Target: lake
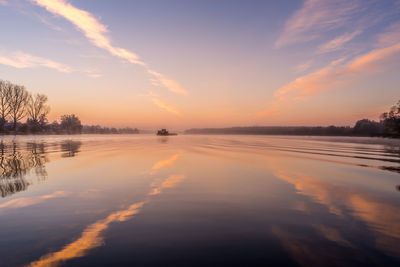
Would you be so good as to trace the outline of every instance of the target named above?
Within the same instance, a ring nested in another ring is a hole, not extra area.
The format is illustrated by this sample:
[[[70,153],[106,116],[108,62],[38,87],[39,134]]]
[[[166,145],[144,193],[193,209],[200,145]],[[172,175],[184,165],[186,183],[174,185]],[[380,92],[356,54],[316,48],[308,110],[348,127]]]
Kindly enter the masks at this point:
[[[28,136],[4,137],[0,145],[0,190],[0,266],[284,266],[400,266],[400,140],[369,138],[321,137],[179,135],[167,137],[148,135],[82,135],[78,136]]]

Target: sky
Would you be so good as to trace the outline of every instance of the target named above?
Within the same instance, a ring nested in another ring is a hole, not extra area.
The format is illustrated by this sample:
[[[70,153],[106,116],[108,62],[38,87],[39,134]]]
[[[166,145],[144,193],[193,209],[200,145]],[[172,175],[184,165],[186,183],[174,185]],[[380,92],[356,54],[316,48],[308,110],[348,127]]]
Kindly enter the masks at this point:
[[[32,93],[43,93],[48,96],[51,110],[48,121],[58,120],[62,114],[76,114],[84,124],[96,124],[119,127],[126,126],[148,129],[162,128],[183,129],[197,127],[214,127],[272,125],[352,125],[359,119],[365,118],[378,120],[381,113],[387,110],[400,99],[400,0],[337,0],[273,1],[253,0],[247,1],[225,0],[112,0],[0,0],[0,79],[23,85]]]

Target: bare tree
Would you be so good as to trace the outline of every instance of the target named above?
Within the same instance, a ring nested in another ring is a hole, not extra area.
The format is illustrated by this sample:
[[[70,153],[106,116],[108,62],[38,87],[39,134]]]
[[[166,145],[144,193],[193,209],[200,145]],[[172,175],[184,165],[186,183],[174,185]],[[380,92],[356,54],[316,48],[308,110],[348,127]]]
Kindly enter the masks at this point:
[[[15,133],[16,132],[17,126],[18,121],[25,117],[26,113],[26,106],[27,100],[29,95],[24,86],[16,85],[12,85],[9,99],[10,111],[10,115],[12,119],[14,128]]]
[[[61,129],[65,131],[69,134],[81,133],[82,129],[82,125],[80,119],[76,116],[73,114],[69,115],[64,115],[61,117],[61,121],[60,125]]]
[[[2,130],[6,121],[6,117],[9,115],[10,111],[10,107],[9,102],[12,85],[10,82],[6,81],[0,80],[0,130]]]
[[[29,95],[27,102],[27,113],[28,115],[30,120],[35,123],[39,123],[39,122],[43,123],[46,119],[46,115],[49,113],[50,109],[49,105],[47,105],[47,103],[48,99],[46,95],[42,94],[36,94],[35,96]]]

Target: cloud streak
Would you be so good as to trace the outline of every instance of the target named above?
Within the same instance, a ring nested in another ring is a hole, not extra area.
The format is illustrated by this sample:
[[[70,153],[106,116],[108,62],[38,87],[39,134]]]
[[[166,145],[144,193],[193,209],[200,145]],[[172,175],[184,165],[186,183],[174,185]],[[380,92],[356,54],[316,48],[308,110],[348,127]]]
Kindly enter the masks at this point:
[[[49,12],[63,17],[75,25],[79,30],[83,32],[86,37],[95,45],[108,51],[113,55],[118,57],[123,58],[134,64],[144,65],[144,63],[140,61],[138,56],[135,54],[122,48],[112,46],[109,38],[105,35],[107,32],[107,28],[103,25],[97,21],[97,19],[88,12],[77,8],[67,2],[63,0],[32,0],[32,2],[36,4],[45,8]]]
[[[360,10],[360,8],[357,2],[343,0],[333,1],[306,0],[301,8],[293,14],[291,18],[286,22],[283,33],[279,37],[274,46],[278,48],[300,42],[307,42],[316,39],[321,34],[344,26],[348,23],[352,16]]]
[[[400,42],[384,48],[379,48],[366,53],[346,62],[346,58],[343,57],[333,61],[324,67],[311,73],[298,77],[293,81],[275,91],[274,98],[271,102],[267,110],[257,113],[257,117],[261,117],[270,115],[277,111],[283,101],[293,100],[316,94],[329,89],[335,86],[351,81],[358,75],[360,75],[374,72],[382,69],[388,61],[395,59],[400,52]]]
[[[326,53],[330,52],[335,51],[341,48],[347,43],[354,39],[355,37],[361,33],[360,29],[351,33],[347,33],[337,37],[330,41],[326,43],[319,46],[317,53]]]
[[[45,58],[36,56],[23,52],[19,51],[13,52],[0,52],[0,64],[17,68],[21,69],[30,68],[34,68],[43,67],[56,70],[63,73],[69,73],[78,72],[83,73],[92,78],[97,78],[102,76],[96,70],[92,69],[82,69],[84,70],[75,69],[67,65]]]
[[[45,67],[57,70],[57,71],[65,73],[69,73],[74,72],[72,68],[68,66],[46,58],[34,56],[26,53],[17,51],[18,52],[12,52],[10,56],[4,55],[9,53],[0,53],[0,64],[1,64],[17,68],[26,68]]]
[[[275,97],[284,97],[284,96],[294,92],[298,96],[303,96],[317,93],[326,89],[339,82],[345,81],[349,79],[351,75],[367,73],[375,71],[382,68],[385,64],[382,64],[400,51],[400,43],[396,44],[385,48],[376,49],[355,58],[346,64],[342,64],[345,58],[341,58],[332,62],[327,66],[310,74],[298,78],[292,82],[278,89],[275,93]]]
[[[310,68],[312,64],[312,60],[308,60],[307,62],[300,64],[294,67],[295,74],[296,73],[302,73],[306,71]]]
[[[398,42],[400,42],[400,21],[394,23],[389,26],[380,34],[378,36],[379,45],[381,46],[385,46],[392,45]]]
[[[176,81],[170,79],[159,73],[149,69],[146,71],[153,76],[157,78],[157,79],[159,83],[157,84],[158,86],[160,82],[163,85],[171,91],[178,94],[187,95],[187,91],[180,86]],[[155,82],[154,84],[154,79],[152,79],[151,82],[154,85],[156,85]]]
[[[180,111],[179,111],[174,107],[164,102],[158,98],[154,97],[152,99],[153,103],[162,109],[166,110],[167,111],[176,115],[182,115]]]
[[[107,35],[108,31],[107,27],[99,22],[92,14],[84,10],[78,8],[69,3],[65,0],[32,0],[30,1],[44,8],[51,13],[63,17],[72,23],[77,29],[81,31],[92,44],[107,51],[112,55],[125,60],[133,64],[136,64],[144,67],[148,73],[158,80],[161,84],[174,93],[186,95],[187,91],[182,88],[176,81],[172,80],[161,74],[151,69],[147,64],[140,60],[138,55],[126,49],[112,45],[111,40]]]

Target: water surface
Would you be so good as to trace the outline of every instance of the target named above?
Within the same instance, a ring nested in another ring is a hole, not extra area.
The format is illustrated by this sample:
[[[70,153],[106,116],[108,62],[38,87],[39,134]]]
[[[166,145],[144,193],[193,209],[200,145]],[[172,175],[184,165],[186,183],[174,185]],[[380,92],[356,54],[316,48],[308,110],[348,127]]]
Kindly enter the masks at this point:
[[[0,144],[0,266],[265,266],[269,265],[306,266],[400,266],[400,144],[397,140],[367,138],[293,137],[271,136],[183,136],[160,137],[149,135],[84,135],[74,136],[5,137]]]

